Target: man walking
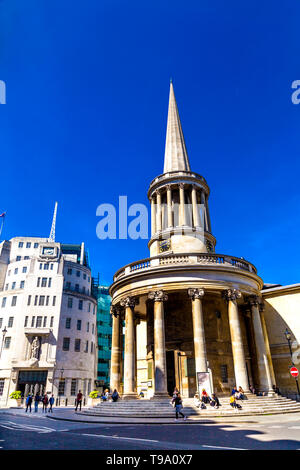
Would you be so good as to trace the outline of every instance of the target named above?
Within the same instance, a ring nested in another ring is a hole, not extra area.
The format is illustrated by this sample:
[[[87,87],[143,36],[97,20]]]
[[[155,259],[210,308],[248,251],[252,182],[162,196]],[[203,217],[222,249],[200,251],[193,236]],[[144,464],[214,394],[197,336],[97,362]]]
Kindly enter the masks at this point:
[[[37,393],[34,398],[35,413],[36,412],[38,412],[38,407],[39,403],[41,400],[41,398],[38,393]]]
[[[51,413],[49,412],[53,413],[53,409],[52,409],[54,402],[54,396],[53,393],[49,400],[49,408],[48,412]]]
[[[76,405],[75,412],[76,412],[79,405],[80,408],[80,412],[81,410],[82,400],[82,396],[83,396],[81,392],[81,391],[80,389],[77,395],[76,401]]]
[[[32,396],[29,394],[26,400],[26,408],[25,412],[29,411],[28,410],[29,407],[30,411],[31,414],[31,412]]]
[[[47,413],[47,409],[49,401],[48,398],[47,394],[45,394],[42,400],[43,406],[42,412],[43,412]]]

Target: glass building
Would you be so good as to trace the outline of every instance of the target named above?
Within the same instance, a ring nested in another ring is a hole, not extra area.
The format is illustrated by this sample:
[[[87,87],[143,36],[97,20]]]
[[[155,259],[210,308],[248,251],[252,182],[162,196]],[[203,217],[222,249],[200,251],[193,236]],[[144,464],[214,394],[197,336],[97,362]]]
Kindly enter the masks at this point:
[[[97,388],[104,389],[110,387],[110,361],[111,353],[112,331],[112,320],[110,312],[111,300],[109,293],[109,286],[99,284],[99,276],[98,279],[93,279],[93,293],[97,300],[97,324],[98,346]]]

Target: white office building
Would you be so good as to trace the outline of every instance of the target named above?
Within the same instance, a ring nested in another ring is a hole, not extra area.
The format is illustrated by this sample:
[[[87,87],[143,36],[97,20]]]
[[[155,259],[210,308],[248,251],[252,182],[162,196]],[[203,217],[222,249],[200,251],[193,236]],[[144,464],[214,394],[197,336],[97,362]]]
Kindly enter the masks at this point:
[[[97,377],[97,327],[97,303],[92,294],[92,283],[91,272],[84,245],[67,245],[50,241],[46,238],[16,237],[0,243],[0,330],[2,334],[0,354],[0,407],[15,406],[16,402],[8,397],[12,392],[20,390],[25,397],[30,393],[52,393],[63,404],[73,404],[80,389],[85,398],[94,387],[94,381]]]

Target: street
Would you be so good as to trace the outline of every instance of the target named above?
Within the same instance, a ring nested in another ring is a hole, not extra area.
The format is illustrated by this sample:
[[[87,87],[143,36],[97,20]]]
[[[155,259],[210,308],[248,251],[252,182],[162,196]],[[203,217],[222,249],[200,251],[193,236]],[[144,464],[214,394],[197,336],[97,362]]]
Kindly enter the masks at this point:
[[[149,424],[108,424],[90,423],[55,420],[39,414],[26,415],[23,409],[14,414],[7,410],[0,412],[0,449],[5,450],[176,450],[296,450],[300,450],[300,414],[246,417],[219,419],[212,419],[201,424],[188,422],[153,425]],[[55,410],[53,415],[59,416],[62,410]],[[72,410],[68,410],[73,418]]]

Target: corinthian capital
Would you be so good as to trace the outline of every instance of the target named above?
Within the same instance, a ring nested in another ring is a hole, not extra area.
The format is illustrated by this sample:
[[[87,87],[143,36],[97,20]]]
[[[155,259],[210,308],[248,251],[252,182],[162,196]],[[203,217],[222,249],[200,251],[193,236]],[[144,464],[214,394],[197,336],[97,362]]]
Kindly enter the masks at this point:
[[[164,293],[163,289],[158,291],[152,291],[148,293],[148,297],[150,300],[154,300],[154,302],[158,302],[167,301],[168,299],[168,295]]]
[[[127,296],[129,297],[124,298],[120,301],[120,305],[123,307],[127,308],[128,307],[134,308],[135,305],[137,305],[137,301],[136,297],[131,296]]]
[[[225,291],[224,290],[223,296],[229,301],[235,301],[237,299],[242,297],[242,295],[240,291],[236,289],[229,289]]]
[[[192,288],[190,289],[188,289],[188,296],[191,297],[192,300],[199,299],[201,299],[204,295],[205,292],[204,289]]]
[[[260,299],[259,296],[254,295],[249,297],[247,298],[249,299],[247,299],[251,307],[252,306],[258,307],[260,303]]]
[[[120,316],[120,307],[116,305],[111,305],[110,310],[110,314],[116,317]]]

